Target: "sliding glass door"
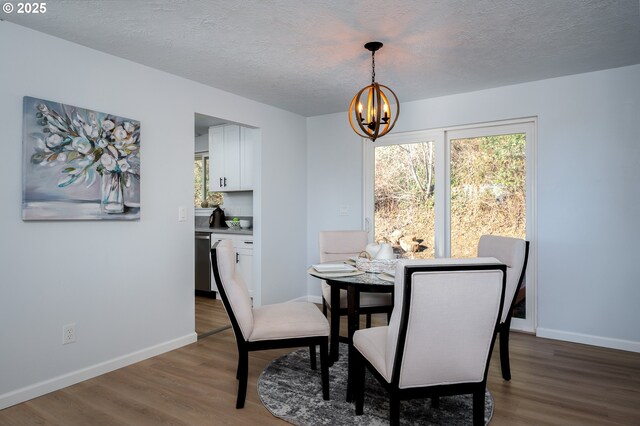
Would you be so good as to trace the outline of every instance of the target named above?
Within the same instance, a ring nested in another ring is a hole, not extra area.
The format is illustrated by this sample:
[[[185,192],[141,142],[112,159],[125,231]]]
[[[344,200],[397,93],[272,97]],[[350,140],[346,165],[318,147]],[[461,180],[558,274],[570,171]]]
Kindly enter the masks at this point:
[[[531,240],[535,232],[534,202],[535,204],[534,153],[535,122],[531,120],[490,125],[390,135],[373,143],[365,141],[365,225],[372,241],[391,243],[397,252],[408,258],[461,257],[476,257],[479,237],[485,234],[510,236]],[[512,328],[533,331],[535,323],[535,250],[531,249],[526,283],[518,296]]]

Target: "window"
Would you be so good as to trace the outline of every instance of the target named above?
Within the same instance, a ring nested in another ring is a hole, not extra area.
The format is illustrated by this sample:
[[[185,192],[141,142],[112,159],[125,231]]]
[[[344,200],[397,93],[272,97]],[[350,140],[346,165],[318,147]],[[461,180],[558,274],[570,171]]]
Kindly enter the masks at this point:
[[[201,207],[202,202],[205,198],[206,190],[205,182],[206,178],[204,171],[204,160],[202,155],[196,154],[194,161],[194,206],[197,208]]]
[[[197,208],[213,208],[224,203],[224,199],[223,193],[219,192],[209,191],[209,177],[210,159],[208,153],[196,153],[194,159],[194,206]]]

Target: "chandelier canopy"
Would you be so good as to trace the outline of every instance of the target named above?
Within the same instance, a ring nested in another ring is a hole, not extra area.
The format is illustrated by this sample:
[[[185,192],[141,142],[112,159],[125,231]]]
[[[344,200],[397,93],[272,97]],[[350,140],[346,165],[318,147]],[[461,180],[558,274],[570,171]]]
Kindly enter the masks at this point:
[[[380,84],[375,81],[375,52],[383,46],[383,43],[375,41],[366,43],[364,47],[372,53],[372,73],[371,84],[361,89],[354,97],[351,102],[349,109],[349,121],[353,131],[360,136],[374,141],[388,133],[393,127],[398,119],[400,106],[398,99],[394,92],[389,87]],[[395,101],[394,108],[389,102],[389,98]],[[366,98],[363,105],[363,98],[366,91]]]

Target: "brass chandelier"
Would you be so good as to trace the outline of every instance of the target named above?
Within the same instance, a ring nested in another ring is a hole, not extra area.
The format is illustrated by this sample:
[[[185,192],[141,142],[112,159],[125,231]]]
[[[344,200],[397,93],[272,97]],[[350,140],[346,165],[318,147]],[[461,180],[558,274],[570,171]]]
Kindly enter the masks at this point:
[[[393,127],[398,119],[400,106],[398,99],[394,92],[388,87],[375,82],[375,52],[383,46],[383,43],[374,41],[366,43],[364,47],[372,53],[372,73],[371,84],[363,88],[355,95],[350,104],[349,111],[349,121],[353,131],[360,136],[374,141],[388,133]],[[395,98],[395,113],[389,101],[389,97]],[[366,109],[363,108],[363,103],[361,98],[366,91]]]

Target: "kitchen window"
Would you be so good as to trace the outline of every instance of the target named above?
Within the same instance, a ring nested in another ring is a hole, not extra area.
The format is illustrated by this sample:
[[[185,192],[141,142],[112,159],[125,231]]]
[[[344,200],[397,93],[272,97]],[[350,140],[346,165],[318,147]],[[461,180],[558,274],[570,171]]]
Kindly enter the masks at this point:
[[[208,153],[196,153],[194,160],[194,206],[197,208],[206,208],[210,206],[202,204],[210,196],[209,185],[209,157]]]

